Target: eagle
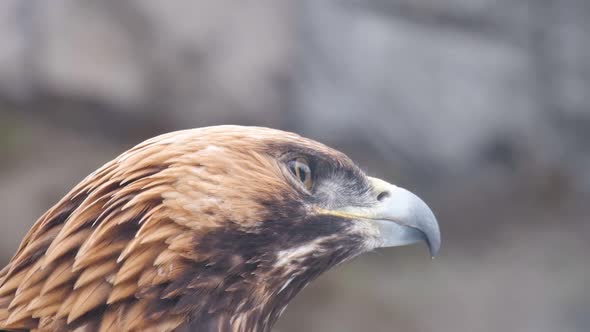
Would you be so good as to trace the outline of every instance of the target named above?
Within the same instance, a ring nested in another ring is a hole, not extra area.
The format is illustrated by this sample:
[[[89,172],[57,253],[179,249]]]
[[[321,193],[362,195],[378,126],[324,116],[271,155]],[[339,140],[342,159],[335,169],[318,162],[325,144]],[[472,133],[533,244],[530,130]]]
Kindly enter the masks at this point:
[[[315,141],[296,134],[268,128],[235,126],[215,126],[168,133],[145,141],[127,151],[89,175],[37,220],[25,237],[10,262],[0,271],[0,330],[60,331],[269,331],[293,297],[310,282],[332,267],[373,249],[425,241],[433,257],[440,248],[440,231],[433,212],[420,198],[405,189],[367,175],[344,154]]]

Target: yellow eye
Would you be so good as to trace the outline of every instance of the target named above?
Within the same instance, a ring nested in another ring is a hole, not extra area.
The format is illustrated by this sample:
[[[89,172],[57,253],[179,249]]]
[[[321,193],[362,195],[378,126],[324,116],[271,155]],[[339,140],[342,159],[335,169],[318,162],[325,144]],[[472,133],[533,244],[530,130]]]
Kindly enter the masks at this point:
[[[307,190],[311,190],[312,184],[313,184],[311,170],[309,166],[308,161],[304,158],[299,157],[295,159],[288,162],[288,166],[289,170],[295,178],[301,182]]]

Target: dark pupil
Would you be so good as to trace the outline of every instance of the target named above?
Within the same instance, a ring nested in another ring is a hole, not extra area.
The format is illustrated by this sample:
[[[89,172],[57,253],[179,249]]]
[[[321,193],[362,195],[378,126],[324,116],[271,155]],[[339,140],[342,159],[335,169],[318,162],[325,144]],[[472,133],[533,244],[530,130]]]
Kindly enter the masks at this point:
[[[300,162],[296,161],[295,161],[291,163],[291,171],[301,182],[305,183],[308,175],[308,170],[306,166]]]
[[[297,174],[301,182],[305,183],[307,176],[307,172],[306,168],[299,164],[297,170]]]

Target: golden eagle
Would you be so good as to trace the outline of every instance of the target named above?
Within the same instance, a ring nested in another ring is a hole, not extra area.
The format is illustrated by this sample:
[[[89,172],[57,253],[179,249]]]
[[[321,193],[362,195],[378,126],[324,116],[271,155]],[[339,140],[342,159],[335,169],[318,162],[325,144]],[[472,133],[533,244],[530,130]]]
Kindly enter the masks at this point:
[[[375,178],[368,177],[345,155],[319,143],[288,132],[258,127],[217,126],[169,133],[146,141],[126,152],[88,176],[37,221],[25,237],[13,258],[0,273],[0,329],[47,331],[269,331],[290,300],[312,280],[335,265],[378,247],[403,245],[425,240],[434,256],[440,247],[440,233],[435,217],[425,203],[409,191]]]

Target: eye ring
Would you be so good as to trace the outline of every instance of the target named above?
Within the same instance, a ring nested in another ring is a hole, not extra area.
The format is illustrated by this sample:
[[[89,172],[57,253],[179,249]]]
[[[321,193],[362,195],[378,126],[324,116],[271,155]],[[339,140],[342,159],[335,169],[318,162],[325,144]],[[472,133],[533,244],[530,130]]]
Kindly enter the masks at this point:
[[[301,157],[288,161],[287,165],[290,172],[295,178],[297,180],[309,191],[313,187],[312,171],[306,158]]]

